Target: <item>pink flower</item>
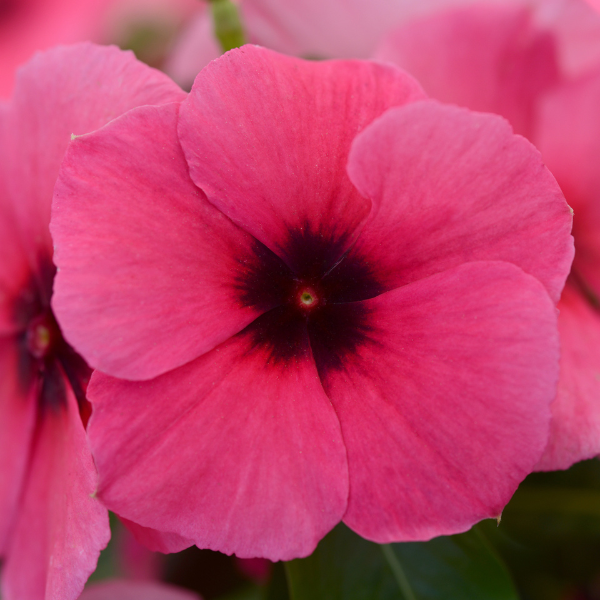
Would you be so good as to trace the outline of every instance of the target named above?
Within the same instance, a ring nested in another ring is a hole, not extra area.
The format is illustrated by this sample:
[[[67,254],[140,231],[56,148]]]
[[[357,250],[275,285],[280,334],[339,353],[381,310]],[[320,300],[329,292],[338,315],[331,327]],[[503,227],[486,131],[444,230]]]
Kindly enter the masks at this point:
[[[572,259],[571,214],[557,186],[529,142],[513,135],[504,120],[425,100],[415,81],[391,66],[365,62],[309,62],[248,45],[209,64],[183,104],[138,109],[70,145],[55,192],[52,229],[59,269],[53,305],[69,340],[96,369],[88,390],[94,409],[88,430],[100,477],[98,495],[110,509],[145,528],[167,532],[180,541],[247,557],[286,559],[310,554],[320,538],[341,519],[361,535],[376,541],[417,540],[468,529],[476,520],[497,515],[543,451],[559,371],[555,307]]]
[[[428,94],[442,101],[453,103],[475,110],[500,114],[509,120],[517,133],[531,137],[535,106],[540,94],[555,84],[559,78],[555,37],[535,24],[530,10],[522,7],[489,6],[482,4],[451,11],[441,11],[429,17],[414,21],[397,30],[384,41],[377,54],[377,59],[390,61],[404,68],[418,79]]]
[[[98,481],[83,425],[90,413],[84,394],[90,370],[82,359],[63,338],[50,307],[54,275],[53,250],[48,228],[53,189],[59,167],[72,133],[82,134],[97,128],[131,108],[141,104],[181,99],[184,95],[168,78],[136,62],[131,54],[86,44],[59,48],[37,56],[19,72],[13,100],[0,106],[0,236],[2,243],[0,273],[0,554],[4,559],[2,575],[2,596],[5,600],[76,599],[110,535],[106,510],[93,496]]]
[[[600,454],[600,316],[598,312],[600,293],[600,122],[597,109],[600,104],[600,68],[573,81],[564,83],[543,99],[535,141],[574,210],[574,236],[577,250],[571,273],[559,304],[560,312],[559,324],[562,350],[561,374],[557,399],[554,405],[550,441],[540,466],[544,470],[565,468],[579,460]]]
[[[95,584],[87,588],[80,597],[80,600],[201,600],[195,593],[168,585],[151,582],[135,582],[124,580],[110,580]]]
[[[36,51],[47,49],[57,44],[65,44],[89,40],[105,43],[129,43],[139,29],[151,27],[169,36],[197,11],[204,12],[206,8],[196,0],[0,0],[0,98],[8,98],[13,90],[16,67],[28,60]],[[161,40],[154,38],[153,45],[160,45]],[[205,41],[210,44],[211,37]]]
[[[16,68],[31,57],[36,50],[46,49],[58,43],[70,43],[98,37],[101,33],[101,17],[108,3],[115,0],[40,0],[33,2],[25,0],[3,0],[0,4],[0,98],[9,96],[13,88]]]
[[[496,112],[508,118],[516,131],[528,136],[542,151],[546,161],[575,210],[574,233],[578,249],[573,274],[559,304],[562,351],[561,374],[558,397],[554,405],[550,439],[547,450],[538,468],[546,470],[569,467],[572,463],[600,454],[600,408],[598,404],[600,359],[595,349],[600,337],[600,324],[595,308],[589,303],[589,291],[600,293],[600,281],[596,281],[600,259],[599,251],[595,249],[600,232],[592,215],[599,210],[593,207],[599,203],[597,169],[598,138],[600,132],[595,115],[600,98],[599,69],[572,82],[564,75],[571,69],[557,64],[557,51],[561,48],[560,38],[536,24],[533,13],[528,9],[479,6],[443,13],[415,22],[396,31],[380,48],[379,58],[393,61],[415,75],[430,94],[437,98],[478,110]],[[583,24],[599,26],[600,18],[582,20],[591,10],[578,2],[559,3],[564,17],[562,31],[583,31]],[[571,52],[571,68],[585,55],[583,42],[577,52]]]

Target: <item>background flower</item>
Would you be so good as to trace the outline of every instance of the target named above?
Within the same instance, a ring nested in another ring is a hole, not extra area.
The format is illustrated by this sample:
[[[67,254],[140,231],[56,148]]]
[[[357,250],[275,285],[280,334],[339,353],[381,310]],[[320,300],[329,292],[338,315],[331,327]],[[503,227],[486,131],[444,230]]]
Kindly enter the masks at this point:
[[[84,394],[90,372],[86,364],[64,340],[50,308],[54,274],[52,241],[48,230],[52,192],[62,158],[73,133],[82,134],[97,128],[136,105],[182,98],[184,94],[167,77],[137,62],[132,55],[117,50],[87,44],[58,48],[36,57],[20,71],[12,100],[1,107],[0,216],[4,260],[0,263],[0,364],[1,376],[0,461],[0,547],[5,561],[2,574],[3,598],[20,600],[77,598],[109,536],[107,511],[94,496],[97,478],[84,429],[90,411]],[[121,81],[129,82],[125,92]]]

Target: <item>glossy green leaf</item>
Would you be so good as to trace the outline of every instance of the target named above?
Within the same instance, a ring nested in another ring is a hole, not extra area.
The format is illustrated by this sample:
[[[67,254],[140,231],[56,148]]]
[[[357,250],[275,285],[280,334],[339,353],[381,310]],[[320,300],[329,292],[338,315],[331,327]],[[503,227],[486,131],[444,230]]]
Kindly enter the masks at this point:
[[[507,570],[480,532],[475,529],[461,535],[437,538],[429,542],[380,545],[362,539],[341,524],[325,538],[311,556],[286,563],[291,600],[517,600],[518,596]]]

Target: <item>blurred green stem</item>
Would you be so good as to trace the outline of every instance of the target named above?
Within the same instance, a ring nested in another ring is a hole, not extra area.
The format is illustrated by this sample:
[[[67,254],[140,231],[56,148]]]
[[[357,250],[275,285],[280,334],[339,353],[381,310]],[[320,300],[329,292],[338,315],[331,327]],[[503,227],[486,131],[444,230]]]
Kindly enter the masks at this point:
[[[209,0],[213,20],[214,32],[221,45],[223,52],[242,46],[246,43],[244,30],[237,5],[231,0]]]
[[[404,600],[416,600],[416,599],[405,573],[391,545],[389,544],[384,544],[380,546],[381,550],[393,573]]]

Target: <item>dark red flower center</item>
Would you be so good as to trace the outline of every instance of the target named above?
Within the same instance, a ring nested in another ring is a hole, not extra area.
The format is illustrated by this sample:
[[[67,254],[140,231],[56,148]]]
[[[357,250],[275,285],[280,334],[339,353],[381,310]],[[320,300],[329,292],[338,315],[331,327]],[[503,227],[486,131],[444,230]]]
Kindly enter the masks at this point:
[[[89,415],[89,405],[85,397],[85,392],[91,371],[85,362],[64,339],[50,307],[50,300],[55,268],[49,259],[40,260],[40,268],[36,276],[32,276],[15,302],[14,318],[18,331],[17,341],[19,349],[19,379],[25,395],[33,389],[37,390],[39,405],[42,410],[55,409],[66,406],[67,385],[71,388],[78,402],[84,423]]]
[[[244,264],[238,283],[240,299],[244,305],[258,307],[267,311],[247,329],[252,334],[255,347],[266,350],[269,362],[288,362],[311,352],[321,373],[333,368],[342,368],[344,363],[368,337],[372,324],[369,310],[357,301],[375,297],[384,291],[372,267],[365,261],[351,252],[343,253],[341,241],[329,240],[321,234],[313,235],[306,229],[299,233],[292,233],[284,250],[291,267],[260,243],[255,245],[255,259],[251,265]]]

